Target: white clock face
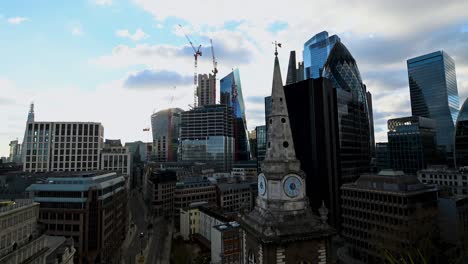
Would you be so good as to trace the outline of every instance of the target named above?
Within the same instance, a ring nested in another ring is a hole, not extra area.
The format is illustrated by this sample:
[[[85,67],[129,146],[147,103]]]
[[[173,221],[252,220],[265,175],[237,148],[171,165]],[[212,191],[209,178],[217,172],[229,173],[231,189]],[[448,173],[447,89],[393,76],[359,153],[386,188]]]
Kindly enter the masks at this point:
[[[266,179],[264,175],[265,174],[260,174],[258,177],[258,190],[259,194],[263,196],[266,192],[267,187],[266,184],[267,184]]]
[[[286,194],[286,195],[292,198],[297,197],[300,193],[302,183],[299,177],[294,175],[290,175],[292,176],[287,176],[286,181],[285,179],[283,187]]]

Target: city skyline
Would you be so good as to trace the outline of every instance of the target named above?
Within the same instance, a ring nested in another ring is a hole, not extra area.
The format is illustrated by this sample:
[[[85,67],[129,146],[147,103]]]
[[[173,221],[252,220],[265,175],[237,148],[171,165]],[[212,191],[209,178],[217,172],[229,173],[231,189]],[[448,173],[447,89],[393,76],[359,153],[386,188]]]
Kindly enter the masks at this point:
[[[6,63],[0,64],[0,156],[8,156],[10,141],[18,138],[20,143],[25,130],[29,102],[34,101],[36,105],[36,121],[90,121],[103,123],[107,138],[120,138],[125,142],[138,140],[151,141],[142,129],[150,126],[150,116],[154,112],[171,107],[179,107],[186,110],[193,101],[193,53],[178,25],[182,25],[195,44],[202,43],[203,56],[199,60],[198,74],[211,73],[212,64],[209,38],[212,38],[221,77],[237,67],[241,70],[247,121],[250,130],[264,123],[264,97],[269,95],[271,76],[271,56],[275,39],[284,44],[279,53],[282,75],[286,77],[288,52],[295,49],[297,54],[302,54],[303,45],[312,36],[324,30],[339,36],[356,59],[364,82],[373,96],[376,142],[386,141],[386,123],[388,119],[411,115],[406,59],[443,49],[455,60],[458,88],[461,107],[468,93],[468,40],[468,17],[463,12],[468,9],[468,4],[461,1],[448,1],[443,6],[437,1],[423,1],[387,3],[383,1],[333,4],[327,1],[296,1],[292,4],[284,2],[257,1],[253,3],[244,1],[228,2],[207,1],[202,5],[187,1],[181,9],[178,3],[160,3],[153,1],[86,0],[72,3],[38,3],[31,1],[16,1],[12,3],[3,3],[0,12],[0,40],[2,44],[0,55]],[[172,95],[175,101],[170,105]]]

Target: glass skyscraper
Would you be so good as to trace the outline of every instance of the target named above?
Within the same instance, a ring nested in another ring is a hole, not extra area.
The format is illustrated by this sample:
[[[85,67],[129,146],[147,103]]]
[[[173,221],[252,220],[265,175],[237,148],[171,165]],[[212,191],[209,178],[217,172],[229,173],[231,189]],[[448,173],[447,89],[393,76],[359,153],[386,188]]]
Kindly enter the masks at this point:
[[[460,111],[456,122],[455,135],[455,144],[454,148],[455,158],[455,167],[461,167],[468,166],[468,99],[466,99]]]
[[[307,41],[304,45],[303,55],[304,65],[304,79],[321,77],[325,62],[326,62],[329,54],[336,43],[340,42],[340,38],[336,35],[328,36],[328,31],[324,31],[317,34]]]
[[[454,127],[458,115],[459,103],[454,60],[447,54],[443,51],[437,51],[432,53],[409,59],[407,63],[411,102],[412,116],[422,116],[436,120],[437,145],[441,146],[445,146],[445,151],[450,152],[452,151]]]
[[[181,114],[183,110],[179,108],[171,108],[169,109],[161,110],[151,115],[151,121],[153,140],[154,153],[156,156],[156,161],[166,162],[167,161],[177,161],[177,156],[178,142],[181,118]]]
[[[233,110],[234,120],[233,119],[234,125],[235,151],[234,157],[236,161],[241,160],[250,160],[250,149],[248,137],[248,131],[246,122],[245,109],[242,92],[242,88],[240,80],[239,70],[235,68],[232,72],[220,80],[220,99],[222,104],[230,106]]]

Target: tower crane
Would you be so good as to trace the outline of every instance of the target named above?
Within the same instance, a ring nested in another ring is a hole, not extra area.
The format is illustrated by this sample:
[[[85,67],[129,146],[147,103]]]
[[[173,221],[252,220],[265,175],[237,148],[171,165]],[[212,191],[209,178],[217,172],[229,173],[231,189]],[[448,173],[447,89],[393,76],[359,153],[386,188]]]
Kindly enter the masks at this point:
[[[215,104],[216,102],[216,76],[218,72],[217,66],[217,62],[215,56],[212,39],[210,39],[211,49],[213,64],[213,69],[212,71],[214,76],[213,93],[213,102],[211,103]]]
[[[181,29],[184,35],[191,46],[194,52],[194,87],[195,85],[194,94],[194,107],[198,106],[197,105],[197,66],[198,56],[202,56],[201,45],[202,47],[201,43],[196,49],[191,40],[185,32],[182,26],[183,25],[178,24]]]
[[[170,107],[168,110],[168,125],[167,148],[167,161],[172,161],[172,118],[172,106],[174,99],[176,88],[176,86],[173,87],[172,95],[170,101]]]

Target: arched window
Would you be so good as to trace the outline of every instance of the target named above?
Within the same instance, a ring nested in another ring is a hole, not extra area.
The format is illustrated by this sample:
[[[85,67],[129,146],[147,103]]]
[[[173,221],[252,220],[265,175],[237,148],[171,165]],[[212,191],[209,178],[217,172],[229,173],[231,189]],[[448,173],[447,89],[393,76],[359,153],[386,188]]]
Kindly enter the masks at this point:
[[[248,258],[248,264],[257,264],[256,259],[254,253],[250,250],[249,249]]]

